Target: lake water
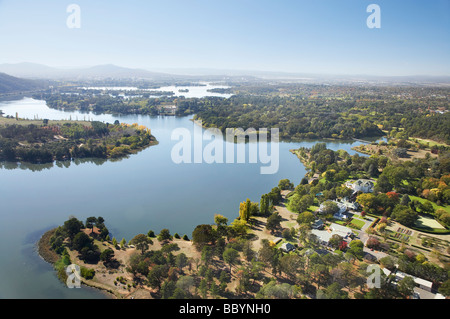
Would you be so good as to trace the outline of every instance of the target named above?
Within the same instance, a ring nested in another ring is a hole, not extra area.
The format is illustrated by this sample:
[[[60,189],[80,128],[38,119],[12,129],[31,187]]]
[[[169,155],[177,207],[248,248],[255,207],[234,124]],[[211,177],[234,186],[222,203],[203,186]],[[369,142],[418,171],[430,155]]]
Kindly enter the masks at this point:
[[[122,91],[127,92],[138,91],[150,91],[169,92],[173,92],[174,96],[178,97],[183,96],[187,98],[200,98],[208,96],[228,98],[232,96],[231,94],[208,92],[208,90],[219,88],[220,89],[226,89],[230,86],[218,85],[213,85],[209,83],[198,83],[202,85],[194,86],[165,86],[155,89],[145,89],[143,90],[136,87],[83,87],[83,89],[90,90],[115,91]],[[187,92],[180,92],[180,90],[187,90]]]
[[[105,298],[100,292],[89,288],[67,289],[57,278],[51,266],[40,259],[35,250],[35,243],[45,231],[61,224],[72,215],[83,221],[90,216],[101,216],[105,218],[107,227],[118,240],[125,238],[128,242],[134,235],[154,230],[156,234],[163,228],[168,228],[172,233],[187,234],[190,238],[196,224],[213,223],[215,214],[223,214],[231,221],[238,216],[239,203],[249,198],[259,202],[261,195],[270,191],[282,179],[287,178],[297,185],[306,173],[302,164],[289,150],[303,146],[310,147],[318,141],[307,141],[296,143],[279,143],[280,161],[278,173],[271,175],[260,175],[260,167],[264,164],[175,164],[171,158],[171,151],[178,142],[171,139],[172,132],[178,128],[185,128],[194,135],[194,126],[190,118],[168,117],[98,115],[49,109],[43,101],[26,98],[18,101],[0,102],[0,109],[7,115],[15,116],[16,111],[21,118],[76,119],[92,119],[111,123],[117,120],[127,123],[137,123],[149,127],[160,143],[118,162],[106,161],[60,163],[53,165],[26,165],[18,167],[12,163],[2,164],[0,171],[0,298]],[[328,147],[334,150],[343,149],[354,155],[351,143],[327,141]]]

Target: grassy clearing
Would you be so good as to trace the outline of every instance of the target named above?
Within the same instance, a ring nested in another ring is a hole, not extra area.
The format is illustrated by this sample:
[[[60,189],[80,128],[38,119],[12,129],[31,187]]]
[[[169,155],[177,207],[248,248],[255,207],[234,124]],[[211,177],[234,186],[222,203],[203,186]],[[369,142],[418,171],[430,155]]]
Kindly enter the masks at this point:
[[[310,206],[307,210],[311,212],[316,212],[320,207],[315,205],[311,205],[313,206]]]
[[[413,141],[417,141],[422,144],[427,145],[430,147],[437,146],[449,146],[448,144],[442,143],[437,142],[432,140],[410,137],[409,140],[415,142]]]
[[[435,203],[423,198],[415,196],[409,196],[411,200],[416,200],[422,203],[429,202],[432,204],[435,210],[441,209],[445,210],[445,211],[450,213],[450,206],[439,206]]]

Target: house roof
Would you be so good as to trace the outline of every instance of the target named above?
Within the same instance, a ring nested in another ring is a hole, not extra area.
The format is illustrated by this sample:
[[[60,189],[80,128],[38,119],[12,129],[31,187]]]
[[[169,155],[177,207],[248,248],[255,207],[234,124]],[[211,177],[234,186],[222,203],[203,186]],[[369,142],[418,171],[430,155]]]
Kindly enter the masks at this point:
[[[331,238],[332,237],[332,233],[327,231],[328,230],[321,230],[313,229],[312,228],[311,233],[317,236],[320,240],[324,242],[328,242]]]
[[[396,275],[397,279],[402,279],[408,276],[412,278],[416,284],[426,287],[432,288],[433,283],[430,281],[407,274],[404,273],[400,271],[397,271],[395,275]]]
[[[285,251],[289,251],[294,249],[295,248],[292,244],[288,243],[283,243],[280,248]]]
[[[314,227],[318,227],[324,225],[324,224],[323,220],[319,219],[317,219],[317,221],[316,219],[312,225]]]
[[[345,237],[352,233],[352,230],[349,228],[338,224],[332,223],[334,224],[331,224],[330,228],[332,228],[332,232],[337,234],[343,237]]]

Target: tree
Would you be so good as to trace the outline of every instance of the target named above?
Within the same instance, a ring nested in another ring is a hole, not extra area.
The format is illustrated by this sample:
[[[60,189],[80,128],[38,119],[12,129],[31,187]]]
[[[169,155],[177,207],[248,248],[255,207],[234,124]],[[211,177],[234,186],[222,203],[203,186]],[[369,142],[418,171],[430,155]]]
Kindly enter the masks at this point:
[[[242,251],[244,256],[245,257],[247,261],[251,261],[254,257],[255,256],[255,252],[253,251],[252,242],[249,240],[248,240],[244,242]]]
[[[404,296],[405,298],[410,296],[414,293],[415,283],[414,279],[413,278],[409,276],[405,276],[403,279],[398,282],[397,288],[400,294]]]
[[[266,227],[271,233],[281,227],[281,216],[276,212],[275,211],[267,220]]]
[[[369,238],[366,242],[366,246],[369,248],[377,249],[378,248],[380,244],[379,240],[375,237],[369,237]]]
[[[218,236],[225,236],[227,232],[227,230],[228,218],[224,217],[223,215],[217,214],[216,214],[214,218],[214,220],[217,226],[217,230]]]
[[[324,215],[332,215],[338,212],[339,212],[339,208],[336,202],[332,201],[327,201],[323,203],[320,208],[320,213]]]
[[[408,226],[413,226],[416,221],[418,218],[418,214],[414,211],[408,207],[400,205],[397,205],[394,209],[391,215],[392,218],[401,224],[410,227]]]
[[[372,211],[375,202],[375,198],[376,198],[373,194],[369,193],[365,193],[358,195],[356,201],[359,204],[363,207],[365,211]]]
[[[176,288],[176,284],[175,282],[170,280],[166,280],[162,285],[160,291],[161,295],[161,299],[169,299],[174,293]]]
[[[447,297],[450,296],[450,279],[448,279],[439,287],[438,291],[442,294]]]
[[[91,234],[93,231],[93,229],[95,225],[97,222],[97,218],[95,217],[88,217],[86,220],[86,228],[90,228],[91,230]]]
[[[272,189],[270,193],[268,193],[269,198],[271,203],[274,205],[278,205],[279,203],[282,199],[281,190],[277,187],[276,187]]]
[[[335,235],[332,235],[329,241],[330,246],[336,249],[337,249],[343,240],[343,237],[337,234],[333,234]]]
[[[192,234],[192,240],[198,251],[201,251],[205,245],[212,244],[214,244],[216,239],[214,230],[213,229],[211,225],[204,224],[202,225],[198,225],[194,230]]]
[[[203,299],[206,299],[207,297],[208,288],[208,284],[206,280],[207,279],[202,279],[199,286],[199,290]]]
[[[379,261],[382,266],[390,270],[393,270],[395,267],[395,261],[389,256],[388,256],[381,258]]]
[[[87,235],[83,232],[79,232],[74,238],[72,242],[72,247],[76,250],[80,252],[83,248],[87,247],[91,247],[93,240]]]
[[[239,214],[239,216],[240,220],[244,221],[248,221],[252,215],[257,215],[257,214],[259,210],[258,203],[254,203],[249,200],[251,199],[248,199],[244,202],[240,203]]]
[[[124,249],[125,245],[126,245],[126,241],[125,238],[121,238],[123,239],[120,241],[120,248],[123,249]]]
[[[160,288],[162,281],[167,277],[168,271],[168,267],[165,265],[156,265],[152,267],[148,273],[147,278],[151,287],[154,288]]]
[[[283,256],[282,256],[279,261],[280,266],[280,270],[286,274],[291,280],[296,280],[296,276],[303,267],[304,266],[304,262],[302,258],[300,256],[296,255],[287,254]]]
[[[213,298],[216,298],[219,294],[220,291],[219,288],[215,282],[213,281],[211,284],[210,291]]]
[[[137,234],[129,243],[135,245],[137,249],[141,250],[141,254],[143,255],[145,251],[149,249],[149,245],[151,245],[154,243],[153,242],[147,235],[143,234]]]
[[[65,222],[64,223],[63,229],[67,232],[68,237],[72,240],[73,239],[75,235],[79,233],[83,227],[83,223],[76,218],[74,217],[72,218],[71,218]]]
[[[383,174],[378,178],[377,183],[374,188],[374,191],[375,193],[379,192],[384,193],[388,192],[392,190],[393,186],[389,181],[388,177],[385,175]]]
[[[276,269],[279,263],[279,251],[274,247],[272,247],[267,239],[263,239],[261,242],[262,246],[259,251],[258,254],[258,260],[267,264],[270,264],[273,270]]]
[[[270,197],[268,194],[265,194],[261,196],[260,205],[260,211],[261,215],[265,216],[269,214],[270,204],[271,206]]]
[[[162,229],[160,233],[157,238],[159,242],[160,241],[172,240],[172,238],[173,238],[168,229]]]
[[[290,190],[294,188],[294,186],[290,181],[289,179],[283,179],[279,181],[278,188],[281,190]]]
[[[104,227],[104,223],[105,221],[103,217],[99,216],[96,220],[96,226],[100,229]]]
[[[238,259],[239,255],[238,251],[232,248],[228,248],[224,251],[223,256],[223,258],[225,262],[229,264],[230,270],[231,273],[231,266],[236,263],[237,259]]]
[[[385,167],[381,176],[386,176],[390,184],[392,184],[394,188],[398,188],[403,184],[403,180],[404,180],[408,177],[408,173],[406,169],[404,167],[400,166],[398,167],[389,165]],[[378,184],[379,180],[377,183]]]
[[[298,215],[297,219],[297,223],[301,224],[305,224],[310,225],[316,220],[316,218],[313,213],[307,211]]]
[[[181,289],[185,292],[190,295],[191,293],[191,288],[194,287],[195,283],[195,281],[193,277],[191,276],[181,276],[178,280],[176,286]]]
[[[337,282],[335,282],[329,286],[324,290],[319,291],[317,295],[318,300],[319,299],[348,299],[348,294],[347,292],[342,290],[340,286]]]
[[[298,213],[300,212],[305,211],[314,203],[314,197],[310,195],[305,195],[301,196],[297,193],[292,196],[289,199],[288,205],[287,206],[290,211]]]
[[[201,260],[206,264],[204,265],[209,265],[213,257],[213,251],[211,247],[209,246],[204,246],[202,250]]]
[[[188,265],[188,259],[185,253],[181,253],[177,255],[175,261],[176,266],[181,270]]]
[[[113,259],[114,255],[114,251],[113,250],[108,248],[109,249],[104,250],[100,255],[100,260],[105,261],[103,262],[108,263]]]
[[[350,249],[347,251],[356,258],[359,259],[363,258],[364,254],[363,247],[364,249],[364,245],[362,241],[360,240],[352,240],[349,245]]]

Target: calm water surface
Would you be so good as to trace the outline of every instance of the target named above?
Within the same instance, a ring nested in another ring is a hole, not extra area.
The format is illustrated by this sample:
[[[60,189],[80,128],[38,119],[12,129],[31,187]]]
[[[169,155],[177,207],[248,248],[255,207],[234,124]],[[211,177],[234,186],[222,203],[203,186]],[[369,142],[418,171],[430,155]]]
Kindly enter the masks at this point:
[[[289,178],[294,184],[298,184],[306,172],[302,164],[289,150],[303,146],[310,147],[317,142],[280,143],[280,167],[278,173],[271,175],[260,175],[261,164],[174,164],[171,158],[171,150],[178,141],[171,141],[171,132],[177,128],[186,128],[194,135],[194,127],[190,118],[135,116],[121,116],[86,114],[49,109],[43,101],[26,98],[18,101],[0,102],[0,109],[7,115],[18,115],[23,118],[72,119],[91,119],[113,123],[117,118],[120,122],[145,124],[160,143],[122,161],[58,163],[52,166],[36,165],[17,166],[11,163],[3,164],[0,171],[0,298],[105,298],[100,292],[89,288],[69,289],[59,282],[51,266],[40,259],[35,250],[35,243],[45,231],[61,224],[72,215],[83,221],[90,216],[103,216],[113,236],[119,240],[125,238],[128,242],[134,235],[154,230],[157,234],[163,228],[168,228],[172,233],[187,234],[190,238],[195,225],[214,222],[214,214],[222,214],[231,221],[238,216],[239,203],[249,198],[253,201],[259,201],[262,194],[269,192],[283,178]],[[343,149],[354,155],[351,143],[327,142],[329,148],[336,150]]]

